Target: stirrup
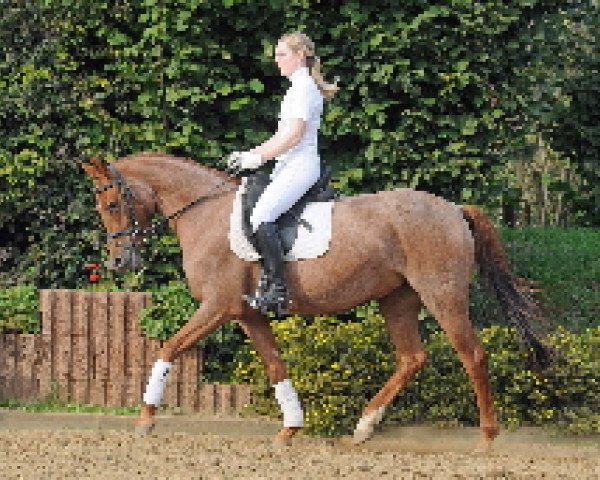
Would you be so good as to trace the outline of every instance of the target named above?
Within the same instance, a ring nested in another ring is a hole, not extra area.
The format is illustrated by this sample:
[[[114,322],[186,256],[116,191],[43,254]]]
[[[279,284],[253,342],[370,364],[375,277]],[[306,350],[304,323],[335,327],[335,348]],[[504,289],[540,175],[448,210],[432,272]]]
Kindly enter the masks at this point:
[[[267,291],[270,281],[269,277],[263,270],[260,275],[257,288],[253,295],[242,294],[242,298],[254,309],[260,309],[260,301],[265,295]]]
[[[254,295],[242,295],[242,297],[254,310],[259,310],[264,314],[271,312],[275,313],[279,316],[283,316],[287,315],[289,302],[288,297],[287,290],[284,285],[276,283],[270,285],[266,291],[261,291],[257,289]]]

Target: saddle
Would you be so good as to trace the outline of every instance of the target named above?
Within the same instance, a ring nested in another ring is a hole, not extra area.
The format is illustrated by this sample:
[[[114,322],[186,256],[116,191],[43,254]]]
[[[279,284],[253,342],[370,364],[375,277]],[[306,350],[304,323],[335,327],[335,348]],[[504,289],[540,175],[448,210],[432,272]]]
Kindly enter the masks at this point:
[[[338,198],[339,194],[335,188],[328,184],[331,179],[332,171],[330,167],[325,167],[321,175],[315,184],[287,211],[278,218],[276,222],[279,230],[283,248],[285,255],[291,250],[298,235],[300,224],[311,232],[313,227],[300,216],[308,204],[314,202],[326,202]],[[255,249],[257,248],[250,221],[250,217],[254,207],[263,192],[271,180],[268,169],[262,167],[247,176],[245,191],[242,195],[242,225],[243,233]]]

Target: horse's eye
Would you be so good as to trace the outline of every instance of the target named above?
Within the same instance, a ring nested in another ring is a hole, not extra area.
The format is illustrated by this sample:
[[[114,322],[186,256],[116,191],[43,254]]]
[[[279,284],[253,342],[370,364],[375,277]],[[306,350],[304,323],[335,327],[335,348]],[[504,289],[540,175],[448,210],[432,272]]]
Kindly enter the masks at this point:
[[[107,207],[110,212],[114,212],[118,211],[118,202],[114,201],[110,201],[112,202],[108,203]]]

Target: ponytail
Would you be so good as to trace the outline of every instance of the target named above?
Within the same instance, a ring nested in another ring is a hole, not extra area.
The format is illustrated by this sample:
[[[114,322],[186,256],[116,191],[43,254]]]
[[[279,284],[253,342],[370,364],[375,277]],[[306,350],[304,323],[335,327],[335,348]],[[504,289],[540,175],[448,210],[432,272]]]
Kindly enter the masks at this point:
[[[331,100],[340,88],[338,86],[339,77],[334,77],[334,83],[327,83],[323,78],[320,71],[320,58],[316,56],[312,55],[307,57],[306,61],[311,75],[318,87],[321,93],[326,100]]]
[[[280,40],[285,41],[288,46],[295,52],[303,51],[306,56],[306,64],[309,69],[310,74],[314,80],[321,93],[326,100],[331,100],[339,89],[338,84],[339,78],[335,76],[334,83],[327,83],[323,78],[321,74],[321,68],[320,59],[314,54],[315,50],[315,45],[306,34],[299,32],[294,32],[283,35]]]

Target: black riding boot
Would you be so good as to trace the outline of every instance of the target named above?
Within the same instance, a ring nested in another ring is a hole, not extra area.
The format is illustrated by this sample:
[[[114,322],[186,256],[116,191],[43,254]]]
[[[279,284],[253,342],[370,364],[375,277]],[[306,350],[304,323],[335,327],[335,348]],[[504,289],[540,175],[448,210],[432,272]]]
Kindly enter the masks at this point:
[[[255,233],[255,237],[259,252],[261,256],[261,262],[263,271],[259,283],[258,289],[253,296],[244,295],[243,297],[253,309],[260,309],[264,314],[271,310],[281,316],[287,314],[288,296],[284,276],[284,262],[283,258],[284,254],[278,229],[276,223],[270,222],[261,224]]]

